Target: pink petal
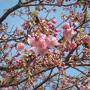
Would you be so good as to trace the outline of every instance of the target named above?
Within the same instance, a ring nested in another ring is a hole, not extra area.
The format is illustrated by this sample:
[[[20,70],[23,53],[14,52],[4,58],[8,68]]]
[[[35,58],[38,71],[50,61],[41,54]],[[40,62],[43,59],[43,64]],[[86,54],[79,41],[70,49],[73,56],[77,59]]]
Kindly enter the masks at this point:
[[[52,21],[51,22],[54,24],[58,21],[54,18],[50,20]]]
[[[65,23],[62,28],[65,30],[66,29],[70,29],[71,28],[69,23]]]
[[[90,36],[89,35],[85,35],[82,39],[83,42],[85,43],[89,43],[90,41]]]
[[[21,42],[17,44],[17,50],[21,50],[24,49],[24,43]]]

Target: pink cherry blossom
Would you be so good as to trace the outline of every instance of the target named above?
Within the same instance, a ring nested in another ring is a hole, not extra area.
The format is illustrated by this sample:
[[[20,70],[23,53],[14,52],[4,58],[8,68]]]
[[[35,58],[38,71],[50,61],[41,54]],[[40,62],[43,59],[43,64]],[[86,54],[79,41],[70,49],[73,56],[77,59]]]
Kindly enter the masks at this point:
[[[47,48],[47,44],[45,40],[40,38],[39,39],[37,43],[37,47],[41,49],[42,47],[42,49],[46,49]]]
[[[65,29],[63,30],[70,29],[71,28],[69,23],[65,23],[62,28]]]
[[[77,48],[77,43],[76,45],[75,41],[72,42],[68,44],[68,49],[70,50],[75,48],[76,46]]]
[[[89,43],[90,41],[90,35],[85,35],[82,39],[83,42],[85,43]]]
[[[56,37],[52,36],[47,37],[51,40],[49,40],[50,42],[49,41],[50,46],[54,47],[52,46],[56,46],[60,45]]]
[[[30,37],[27,39],[28,44],[32,45],[30,46],[35,46],[35,37],[28,36]]]
[[[37,54],[43,53],[42,54],[46,53],[47,49],[47,44],[45,40],[46,39],[46,35],[45,35],[41,33],[39,36],[35,37],[29,37],[27,41],[28,41],[28,43],[33,47],[31,49]]]
[[[32,48],[31,49],[37,54],[46,54],[48,50],[48,48],[51,48],[55,46],[59,46],[59,43],[56,37],[50,35],[48,36],[44,35],[46,34],[40,33],[40,35],[36,37],[33,37],[29,36],[28,40],[27,40],[29,44],[30,44]]]
[[[46,37],[46,35],[42,33],[40,33],[39,37],[43,39],[47,38]]]
[[[52,18],[51,21],[53,24],[56,24],[57,20],[54,18]]]
[[[63,34],[64,38],[65,38],[70,41],[72,37],[76,34],[76,31],[73,30],[73,26],[72,28],[69,23],[65,23],[62,28],[63,28]]]
[[[17,50],[21,50],[24,49],[24,43],[20,42],[17,44]]]
[[[76,33],[72,28],[71,33],[72,36],[76,34]]]

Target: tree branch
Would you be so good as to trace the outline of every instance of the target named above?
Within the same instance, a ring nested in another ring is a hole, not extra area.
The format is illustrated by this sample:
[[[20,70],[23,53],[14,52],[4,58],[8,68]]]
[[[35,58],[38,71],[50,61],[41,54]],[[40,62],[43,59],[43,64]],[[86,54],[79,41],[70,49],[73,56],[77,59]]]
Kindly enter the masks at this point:
[[[9,14],[16,10],[20,8],[20,4],[19,3],[17,4],[11,8],[7,10],[4,14],[0,19],[0,24],[6,19]]]
[[[10,83],[12,84],[6,84],[0,85],[0,88],[4,87],[15,86],[16,86],[26,81],[27,79],[28,81],[28,77],[22,80],[17,82],[18,83],[12,83],[14,84]],[[32,77],[36,76],[37,75],[47,71],[51,69],[51,70],[55,68],[56,67],[50,67],[52,68],[48,68],[39,72],[32,75]]]
[[[30,0],[29,2],[23,3],[18,2],[18,4],[17,4],[11,8],[6,11],[3,15],[3,16],[0,17],[0,24],[6,19],[9,14],[22,7],[23,7],[24,4],[30,3],[38,0]]]
[[[0,20],[0,24],[6,19],[9,14],[18,9],[22,7],[33,6],[43,5],[46,6],[60,6],[58,7],[64,6],[65,7],[74,5],[76,2],[71,4],[65,5],[52,4],[30,4],[30,3],[38,0],[31,0],[31,1],[23,3],[20,3],[20,2],[11,8],[6,11],[3,15],[4,16],[1,16]]]
[[[38,88],[44,84],[46,82],[55,76],[59,74],[60,73],[55,73],[55,74],[47,78],[37,86],[32,90],[37,90],[37,88]]]

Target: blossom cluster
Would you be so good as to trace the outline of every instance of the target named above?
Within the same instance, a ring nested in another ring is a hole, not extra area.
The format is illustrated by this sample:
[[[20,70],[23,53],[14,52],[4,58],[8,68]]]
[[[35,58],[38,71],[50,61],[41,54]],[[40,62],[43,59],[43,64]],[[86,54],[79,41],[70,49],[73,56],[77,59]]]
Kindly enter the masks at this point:
[[[59,43],[56,37],[50,35],[48,36],[44,35],[46,34],[40,33],[39,35],[35,37],[36,36],[31,37],[33,36],[29,36],[28,40],[27,40],[30,45],[32,46],[32,50],[37,54],[43,54],[47,53],[48,49],[55,46],[59,46]]]

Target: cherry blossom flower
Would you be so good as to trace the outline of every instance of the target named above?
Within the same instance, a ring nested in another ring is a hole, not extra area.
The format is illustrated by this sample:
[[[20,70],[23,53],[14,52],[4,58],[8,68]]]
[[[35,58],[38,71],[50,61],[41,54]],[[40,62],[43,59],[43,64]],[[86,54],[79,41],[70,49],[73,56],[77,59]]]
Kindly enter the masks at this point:
[[[74,41],[68,44],[68,46],[69,50],[73,49],[78,46],[77,45],[75,42],[75,41]]]
[[[72,37],[76,34],[76,31],[73,30],[73,26],[72,28],[69,23],[65,23],[62,28],[63,28],[64,32],[63,30],[63,34],[64,38],[68,40],[69,41],[70,41]]]
[[[30,37],[27,39],[28,44],[32,45],[30,46],[35,46],[35,37],[28,36]]]
[[[77,43],[76,45],[75,41],[72,41],[71,43],[70,41],[64,50],[65,51],[67,52],[75,48],[76,46],[77,48]]]
[[[90,43],[90,36],[89,35],[85,35],[82,39],[83,43]]]
[[[57,20],[54,18],[52,18],[51,21],[53,24],[56,24]]]
[[[40,33],[40,35],[36,37],[31,37],[30,35],[27,41],[31,46],[32,48],[31,49],[37,54],[46,54],[49,48],[51,48],[55,46],[58,46],[59,44],[59,43],[56,37],[50,35],[48,36],[44,35],[46,34]]]
[[[24,43],[20,42],[17,44],[17,50],[21,50],[24,49]]]
[[[70,24],[69,23],[65,23],[62,28],[65,30],[70,29]]]
[[[47,39],[48,43],[47,41],[49,47],[51,47],[60,45],[56,37],[52,36],[48,36]]]

